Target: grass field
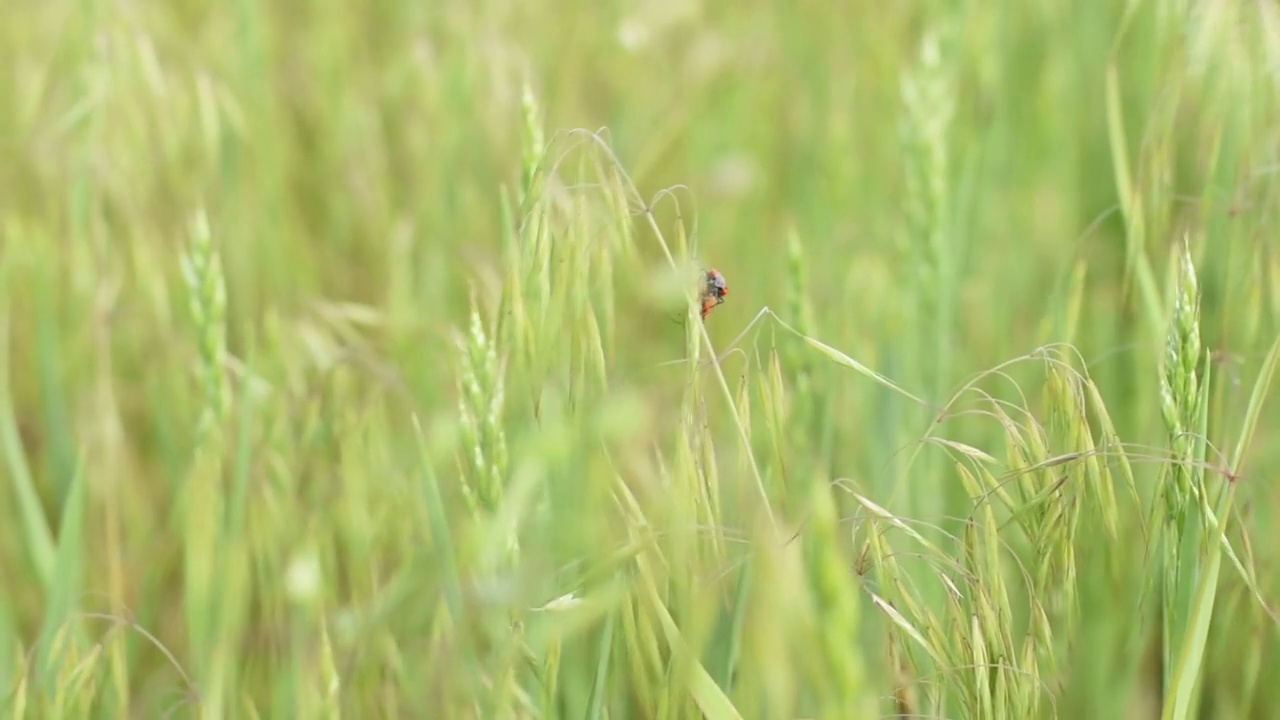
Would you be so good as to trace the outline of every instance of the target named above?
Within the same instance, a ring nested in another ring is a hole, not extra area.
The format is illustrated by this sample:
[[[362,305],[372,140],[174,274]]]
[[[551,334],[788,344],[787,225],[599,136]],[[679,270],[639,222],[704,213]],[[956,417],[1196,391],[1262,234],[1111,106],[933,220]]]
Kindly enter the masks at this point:
[[[11,718],[969,718],[1280,719],[1280,442],[1273,377],[1280,350],[1280,5],[1232,0],[773,3],[684,0],[605,2],[168,3],[9,0],[0,19],[0,573],[0,708]],[[711,266],[728,279],[728,300],[700,319],[697,285]]]

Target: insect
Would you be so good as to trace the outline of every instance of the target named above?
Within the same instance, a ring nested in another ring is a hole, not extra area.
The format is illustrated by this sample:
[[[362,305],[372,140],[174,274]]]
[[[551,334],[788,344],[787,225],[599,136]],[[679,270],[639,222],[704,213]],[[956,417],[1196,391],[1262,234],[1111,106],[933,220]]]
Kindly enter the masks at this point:
[[[713,268],[705,271],[705,285],[701,297],[701,315],[704,320],[716,306],[723,303],[728,293],[727,283],[723,275],[717,270]]]

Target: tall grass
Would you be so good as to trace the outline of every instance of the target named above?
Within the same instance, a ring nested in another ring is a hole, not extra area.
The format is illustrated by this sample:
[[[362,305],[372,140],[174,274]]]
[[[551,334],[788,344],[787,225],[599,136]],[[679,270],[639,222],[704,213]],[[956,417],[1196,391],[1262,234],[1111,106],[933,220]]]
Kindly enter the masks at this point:
[[[1280,15],[1265,4],[1146,2],[776,6],[673,2],[628,6],[556,1],[529,6],[487,2],[434,5],[15,5],[2,21],[0,189],[0,561],[0,696],[6,717],[949,718],[1276,718],[1279,635],[1273,381],[1280,350],[1274,220]],[[711,266],[728,277],[729,300],[702,319],[698,286]]]

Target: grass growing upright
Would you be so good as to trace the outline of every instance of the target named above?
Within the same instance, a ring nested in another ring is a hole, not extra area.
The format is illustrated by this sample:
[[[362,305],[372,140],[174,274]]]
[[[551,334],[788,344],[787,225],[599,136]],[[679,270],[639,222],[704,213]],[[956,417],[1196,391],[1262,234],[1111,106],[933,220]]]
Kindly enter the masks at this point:
[[[21,1],[0,25],[0,93],[15,111],[0,114],[0,500],[0,708],[12,718],[1009,718],[1280,718],[1277,536],[1274,370],[1280,358],[1280,261],[1270,240],[1278,195],[1277,14],[1267,6],[1223,3],[850,4],[827,7],[664,2],[640,8],[556,0],[540,4],[43,6]],[[729,301],[700,318],[699,279],[713,266],[729,279]]]

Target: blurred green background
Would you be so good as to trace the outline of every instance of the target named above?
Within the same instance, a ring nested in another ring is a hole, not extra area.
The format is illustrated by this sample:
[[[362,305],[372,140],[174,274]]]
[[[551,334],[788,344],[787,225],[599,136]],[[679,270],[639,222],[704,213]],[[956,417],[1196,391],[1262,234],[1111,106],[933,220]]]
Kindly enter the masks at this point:
[[[1073,343],[1130,453],[1143,501],[1155,498],[1168,437],[1160,385],[1182,241],[1187,240],[1201,292],[1200,342],[1212,371],[1206,484],[1240,474],[1230,541],[1256,577],[1256,594],[1227,559],[1201,694],[1203,718],[1275,717],[1276,627],[1256,595],[1275,600],[1276,410],[1265,404],[1252,436],[1241,427],[1280,314],[1274,235],[1280,150],[1280,11],[1274,4],[1169,0],[794,3],[509,1],[193,3],[9,1],[0,17],[0,317],[4,494],[0,494],[0,684],[11,706],[33,717],[156,717],[182,696],[208,717],[680,717],[696,715],[656,620],[640,616],[635,636],[599,619],[645,593],[632,587],[571,624],[563,649],[503,646],[509,610],[570,592],[557,573],[616,557],[638,520],[616,523],[614,478],[653,488],[717,462],[724,496],[749,497],[756,467],[790,533],[805,533],[811,489],[844,477],[893,512],[958,532],[972,504],[948,456],[930,451],[906,463],[935,414],[796,341],[767,312],[939,406],[973,375],[1052,343]],[[702,662],[744,717],[862,717],[843,702],[861,696],[891,715],[898,661],[875,605],[857,591],[838,600],[868,637],[804,664],[832,609],[795,610],[780,587],[826,561],[780,549],[744,580],[724,569],[701,540],[664,551],[675,576],[657,584],[684,629],[710,623]],[[553,498],[521,534],[520,569],[495,609],[443,610],[509,515],[467,520],[468,450],[455,425],[467,375],[455,332],[468,333],[474,306],[507,364],[511,483]],[[1082,635],[1063,635],[1063,674],[1044,681],[1044,717],[1150,717],[1160,701],[1158,619],[1130,622],[1146,594],[1082,570]],[[531,161],[563,158],[566,183],[578,158],[604,156],[577,128],[600,132],[638,192],[625,218],[596,205],[544,216],[564,249],[554,291],[575,314],[524,358],[502,328],[521,268],[514,229]],[[731,291],[704,326],[717,349],[750,330],[722,365],[729,397],[675,365],[688,348],[655,231],[688,234],[698,266],[719,268]],[[1160,575],[1143,545],[1145,512],[1121,500],[1115,566],[1132,581]],[[982,387],[1047,422],[1054,409],[1033,361]],[[578,345],[587,326],[585,302],[608,337],[599,394],[578,395]],[[183,277],[183,255],[217,252],[227,299],[200,302]],[[851,499],[837,492],[831,551],[848,567],[866,559]],[[947,436],[1004,459],[1006,431],[988,416],[945,423]],[[702,519],[768,543],[745,499]],[[640,498],[655,527],[680,527],[678,500],[655,497]],[[847,652],[866,684],[842,692],[822,683]],[[617,239],[626,224],[636,251],[571,265]],[[770,349],[791,411],[770,416]],[[770,606],[801,623],[766,643]],[[740,589],[721,605],[699,596],[713,577]],[[527,398],[558,386],[573,400],[550,410]],[[587,434],[602,427],[630,449],[605,453]],[[1014,717],[954,702],[948,717]],[[1244,467],[1225,468],[1240,437],[1251,437]],[[655,646],[657,670],[622,669]],[[234,397],[219,416],[208,389],[221,385]],[[923,683],[940,682],[909,658],[901,671]],[[527,156],[534,127],[545,133],[546,156]],[[216,440],[201,433],[203,412],[223,420]],[[741,432],[731,418],[749,395],[754,407]],[[704,434],[690,407],[705,401],[709,420]],[[744,432],[755,455],[740,465]]]

